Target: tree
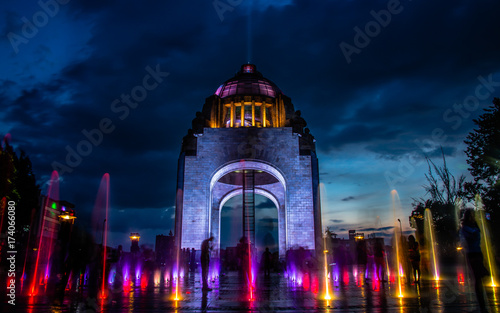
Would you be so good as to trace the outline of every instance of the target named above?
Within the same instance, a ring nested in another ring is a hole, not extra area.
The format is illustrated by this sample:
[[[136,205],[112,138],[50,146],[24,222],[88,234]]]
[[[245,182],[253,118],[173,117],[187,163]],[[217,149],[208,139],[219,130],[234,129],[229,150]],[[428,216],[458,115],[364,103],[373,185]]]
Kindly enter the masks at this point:
[[[477,127],[470,132],[464,142],[468,145],[465,151],[468,158],[469,171],[475,180],[465,185],[469,193],[469,198],[473,199],[475,195],[479,195],[483,202],[485,211],[490,214],[492,225],[496,224],[500,219],[499,200],[500,202],[500,98],[494,98],[493,105],[484,110],[486,112],[477,119],[473,120]],[[500,227],[492,229],[495,238],[500,238]]]
[[[2,234],[5,234],[8,225],[6,221],[7,217],[7,208],[6,204],[10,201],[14,201],[15,205],[15,214],[16,242],[20,251],[18,251],[20,262],[24,256],[23,251],[27,247],[29,234],[32,225],[31,224],[36,211],[39,207],[40,188],[36,183],[36,179],[32,169],[31,161],[24,151],[21,151],[19,157],[7,140],[4,140],[4,144],[0,146],[0,199],[2,202],[0,209],[0,230]],[[4,239],[1,244],[6,244]],[[3,254],[3,246],[0,250]]]
[[[457,238],[458,224],[458,216],[457,211],[462,208],[460,207],[465,194],[465,176],[461,175],[457,180],[449,170],[446,163],[444,152],[442,152],[443,166],[437,166],[432,160],[427,159],[429,171],[425,176],[429,184],[423,186],[429,198],[414,199],[413,205],[414,209],[409,219],[415,221],[418,239],[423,242],[424,228],[424,212],[427,208],[431,211],[436,239],[435,239],[438,244],[439,253],[443,256],[453,256],[455,252],[455,245]]]

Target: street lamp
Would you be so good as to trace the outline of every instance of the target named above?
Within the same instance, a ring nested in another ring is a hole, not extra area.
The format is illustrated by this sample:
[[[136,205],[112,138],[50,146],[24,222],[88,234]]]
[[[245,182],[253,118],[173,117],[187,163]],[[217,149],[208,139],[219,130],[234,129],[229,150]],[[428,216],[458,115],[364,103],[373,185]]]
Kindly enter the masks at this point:
[[[65,210],[61,212],[58,217],[59,217],[60,221],[64,221],[71,222],[71,224],[73,224],[76,217],[73,210],[69,210],[67,211]]]
[[[130,251],[132,253],[137,253],[141,250],[140,249],[138,244],[140,239],[140,234],[138,233],[131,233],[129,239],[130,237],[131,242],[131,246]]]
[[[402,239],[403,237],[402,230],[402,226],[401,221],[398,217],[398,220],[400,224],[400,235]]]

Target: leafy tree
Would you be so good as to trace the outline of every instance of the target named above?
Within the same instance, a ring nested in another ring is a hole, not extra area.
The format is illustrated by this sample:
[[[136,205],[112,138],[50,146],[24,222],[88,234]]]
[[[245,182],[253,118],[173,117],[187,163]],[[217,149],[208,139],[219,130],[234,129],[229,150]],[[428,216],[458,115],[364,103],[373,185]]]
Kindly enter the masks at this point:
[[[12,147],[5,140],[5,145],[0,145],[0,197],[2,200],[5,196],[5,201],[14,200],[14,201],[18,199],[17,195],[13,194],[14,190],[13,186],[14,187],[13,183],[15,171],[14,162],[15,154]]]
[[[429,184],[423,186],[429,198],[414,199],[413,205],[414,209],[410,217],[415,223],[418,239],[423,243],[424,229],[424,212],[427,207],[431,211],[436,239],[435,239],[438,244],[439,253],[443,256],[453,256],[455,252],[455,245],[457,238],[458,222],[457,209],[461,208],[461,200],[465,195],[465,176],[461,175],[457,180],[449,170],[446,164],[444,153],[442,152],[443,166],[437,166],[432,160],[427,159],[429,170],[425,176]]]
[[[0,146],[0,221],[2,221],[0,228],[1,233],[5,235],[7,228],[7,204],[10,200],[15,202],[16,242],[21,250],[25,249],[27,244],[29,234],[33,218],[39,206],[40,187],[36,184],[36,179],[32,169],[31,161],[24,151],[21,151],[19,157],[15,152],[12,146],[4,139],[4,144]],[[19,255],[24,256],[20,251],[17,251]],[[0,251],[4,250],[1,246]],[[5,244],[4,240],[1,244]]]
[[[464,142],[468,145],[465,152],[468,157],[469,170],[474,179],[472,183],[465,184],[469,194],[469,198],[473,199],[476,194],[480,195],[486,212],[490,213],[492,226],[500,220],[500,209],[499,211],[500,199],[500,98],[494,98],[493,105],[484,110],[486,112],[473,122],[478,126],[470,132]],[[500,227],[494,227],[492,232],[496,239],[500,238]]]

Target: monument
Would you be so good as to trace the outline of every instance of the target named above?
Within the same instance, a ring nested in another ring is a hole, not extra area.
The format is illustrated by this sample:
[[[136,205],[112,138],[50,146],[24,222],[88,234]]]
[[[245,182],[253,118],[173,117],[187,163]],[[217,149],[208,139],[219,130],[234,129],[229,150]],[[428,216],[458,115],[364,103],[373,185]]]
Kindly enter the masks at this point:
[[[255,240],[255,195],[261,195],[271,200],[277,207],[279,256],[284,257],[287,250],[300,247],[317,252],[322,250],[322,237],[318,163],[314,140],[300,111],[295,111],[290,98],[283,94],[276,84],[262,76],[253,64],[244,64],[236,75],[221,85],[211,96],[206,99],[201,112],[197,112],[188,133],[183,139],[182,147],[178,162],[175,226],[176,247],[181,248],[194,248],[198,250],[203,240],[213,234],[216,249],[220,249],[221,210],[227,200],[237,195],[243,195],[242,233],[252,244]]]

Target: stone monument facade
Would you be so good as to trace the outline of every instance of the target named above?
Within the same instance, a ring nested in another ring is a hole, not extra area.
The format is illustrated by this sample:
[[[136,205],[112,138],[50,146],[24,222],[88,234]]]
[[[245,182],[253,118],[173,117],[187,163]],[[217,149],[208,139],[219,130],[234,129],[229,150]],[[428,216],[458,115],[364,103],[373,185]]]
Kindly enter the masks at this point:
[[[265,196],[275,204],[278,211],[278,231],[279,255],[283,258],[288,249],[303,247],[309,250],[322,251],[322,240],[318,161],[315,149],[315,141],[299,111],[295,111],[290,98],[284,95],[273,82],[263,77],[252,64],[245,64],[235,76],[221,85],[212,96],[207,98],[201,112],[197,112],[190,129],[183,140],[178,166],[175,224],[176,247],[200,249],[201,242],[212,234],[216,248],[220,248],[221,210],[227,200],[243,193],[243,225],[250,237],[256,226],[252,205],[252,198],[256,194]]]

